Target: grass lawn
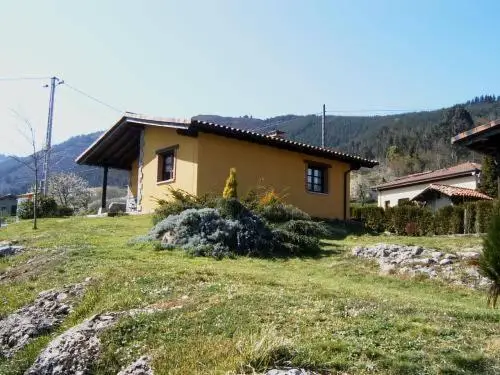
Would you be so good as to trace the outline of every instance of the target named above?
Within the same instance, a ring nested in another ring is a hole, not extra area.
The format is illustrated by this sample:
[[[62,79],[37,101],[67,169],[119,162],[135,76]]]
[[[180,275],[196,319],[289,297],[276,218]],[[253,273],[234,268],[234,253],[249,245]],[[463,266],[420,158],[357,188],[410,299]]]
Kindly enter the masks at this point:
[[[318,370],[324,373],[360,374],[500,374],[500,311],[487,308],[484,293],[425,280],[418,281],[378,275],[377,267],[369,262],[351,258],[347,249],[356,244],[387,242],[420,244],[441,249],[469,247],[480,242],[480,238],[458,237],[407,238],[363,236],[327,241],[323,257],[313,259],[268,260],[245,258],[217,260],[189,257],[178,251],[156,251],[150,246],[127,246],[127,240],[145,232],[152,226],[150,216],[135,217],[51,219],[41,220],[39,231],[31,231],[29,221],[0,229],[0,239],[18,239],[33,249],[18,256],[0,260],[0,276],[9,269],[9,278],[0,280],[0,318],[33,300],[39,291],[81,281],[90,275],[93,280],[84,298],[57,333],[39,338],[10,360],[0,359],[0,374],[22,374],[52,337],[95,313],[149,306],[163,307],[163,312],[126,318],[102,337],[104,353],[93,374],[116,374],[121,367],[144,353],[151,355],[156,374],[236,374],[258,372],[270,367],[289,364]]]

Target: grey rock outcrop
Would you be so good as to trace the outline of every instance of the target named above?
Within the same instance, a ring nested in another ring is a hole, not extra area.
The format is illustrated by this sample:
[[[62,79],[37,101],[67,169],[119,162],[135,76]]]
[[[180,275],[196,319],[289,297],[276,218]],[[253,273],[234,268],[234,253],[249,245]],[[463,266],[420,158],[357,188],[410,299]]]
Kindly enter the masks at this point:
[[[99,356],[101,347],[98,335],[117,322],[118,314],[113,313],[97,315],[66,331],[51,341],[48,345],[37,358],[34,363],[25,373],[25,375],[64,375],[69,374],[86,375],[90,373],[91,366]]]
[[[150,363],[151,359],[147,356],[143,356],[124,369],[120,371],[117,375],[154,375],[152,368],[150,367]]]
[[[432,249],[428,249],[418,246],[412,246],[389,244],[377,244],[377,245],[365,247],[359,246],[352,249],[352,253],[354,256],[373,259],[378,261],[381,274],[385,275],[394,274],[405,274],[411,276],[423,275],[432,279],[438,278],[456,285],[461,285],[473,288],[481,288],[489,286],[489,281],[478,273],[477,267],[470,266],[470,261],[479,259],[480,255],[480,249],[475,248],[463,249],[463,251],[455,253],[445,253]]]
[[[456,254],[459,259],[464,260],[475,260],[479,259],[480,255],[480,253],[476,251],[464,251],[460,252],[457,252]]]
[[[22,246],[13,244],[13,243],[3,241],[5,242],[0,242],[0,258],[3,257],[16,255],[24,251],[26,249]]]
[[[7,357],[11,356],[26,345],[33,339],[39,336],[50,332],[62,323],[64,319],[71,311],[75,303],[81,296],[84,290],[84,284],[75,284],[77,285],[68,286],[58,290],[50,290],[41,292],[34,302],[21,308],[0,321],[0,355]]]
[[[273,369],[266,372],[265,375],[314,375],[318,374],[316,372],[312,372],[304,369],[294,368],[291,368],[287,369]]]

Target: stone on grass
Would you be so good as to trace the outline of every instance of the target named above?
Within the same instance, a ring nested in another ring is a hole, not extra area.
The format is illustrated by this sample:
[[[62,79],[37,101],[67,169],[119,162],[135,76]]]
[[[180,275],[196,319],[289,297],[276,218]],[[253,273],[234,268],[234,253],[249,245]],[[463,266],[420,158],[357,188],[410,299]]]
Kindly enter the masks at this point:
[[[464,251],[462,252],[457,252],[456,256],[457,255],[459,259],[464,260],[475,260],[479,259],[480,255],[480,253],[475,251]]]
[[[317,373],[303,369],[295,368],[291,368],[287,369],[273,369],[266,372],[265,375],[316,375]]]
[[[72,309],[77,300],[82,296],[84,289],[84,284],[75,284],[77,285],[68,286],[58,290],[48,290],[40,293],[33,303],[27,305],[16,311],[0,321],[0,354],[6,357],[10,357],[29,343],[30,341],[39,336],[50,332],[59,326]]]
[[[439,261],[439,265],[444,266],[444,265],[448,265],[453,263],[453,260],[450,258],[443,258],[443,259]]]
[[[24,251],[26,249],[22,246],[16,245],[6,242],[5,242],[0,245],[0,257],[3,257],[16,255]]]
[[[465,268],[471,265],[469,261],[478,259],[480,255],[480,249],[476,248],[467,248],[455,254],[451,253],[444,254],[434,249],[425,249],[419,246],[413,246],[390,244],[379,244],[371,246],[358,246],[352,249],[352,253],[354,256],[378,260],[380,273],[384,275],[396,274],[413,276],[426,276],[432,279],[439,278],[453,284],[466,286],[472,288],[483,288],[489,286],[489,281],[479,274],[477,267],[473,267],[464,271]]]
[[[151,359],[147,356],[143,356],[119,372],[117,375],[152,375],[154,374],[150,364]]]
[[[80,324],[71,328],[51,341],[46,348],[42,351],[33,364],[25,373],[25,375],[59,375],[72,374],[85,375],[90,374],[92,365],[100,355],[100,346],[99,334],[117,322],[118,314],[112,313],[96,315]]]

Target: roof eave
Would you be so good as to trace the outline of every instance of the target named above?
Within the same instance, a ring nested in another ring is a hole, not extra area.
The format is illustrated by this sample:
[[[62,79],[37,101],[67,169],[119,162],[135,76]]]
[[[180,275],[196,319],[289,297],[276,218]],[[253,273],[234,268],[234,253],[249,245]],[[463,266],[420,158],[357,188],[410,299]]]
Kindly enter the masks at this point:
[[[317,146],[309,145],[283,138],[278,138],[263,134],[241,129],[220,125],[198,120],[192,120],[193,127],[201,131],[234,138],[242,140],[253,141],[262,144],[307,154],[334,160],[342,161],[350,164],[354,167],[363,167],[372,168],[380,164],[378,161],[365,159],[360,157],[322,148]]]
[[[179,129],[188,129],[189,124],[180,120],[170,119],[158,119],[136,116],[124,115],[109,129],[105,132],[95,141],[81,154],[75,159],[75,162],[80,165],[84,164],[86,165],[103,166],[99,164],[87,162],[90,154],[106,139],[112,136],[121,127],[130,125],[143,126],[158,126]],[[108,165],[111,167],[117,168],[116,166]]]
[[[474,172],[480,172],[480,169],[470,169],[472,170],[465,171],[458,173],[451,174],[438,178],[432,178],[398,184],[387,186],[379,185],[372,187],[377,191],[381,191],[394,189],[402,187],[412,186],[421,184],[426,183],[431,183],[434,181],[442,181],[451,178],[463,177],[471,175]]]

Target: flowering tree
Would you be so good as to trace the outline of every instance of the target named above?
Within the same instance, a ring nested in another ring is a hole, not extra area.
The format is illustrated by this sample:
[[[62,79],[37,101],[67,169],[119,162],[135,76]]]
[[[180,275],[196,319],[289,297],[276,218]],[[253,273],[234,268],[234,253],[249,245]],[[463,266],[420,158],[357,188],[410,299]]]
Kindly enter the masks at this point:
[[[88,183],[85,179],[73,173],[59,173],[51,176],[49,183],[49,195],[53,197],[59,205],[69,207],[76,209],[82,208],[86,208],[90,202],[91,198],[91,194]]]

